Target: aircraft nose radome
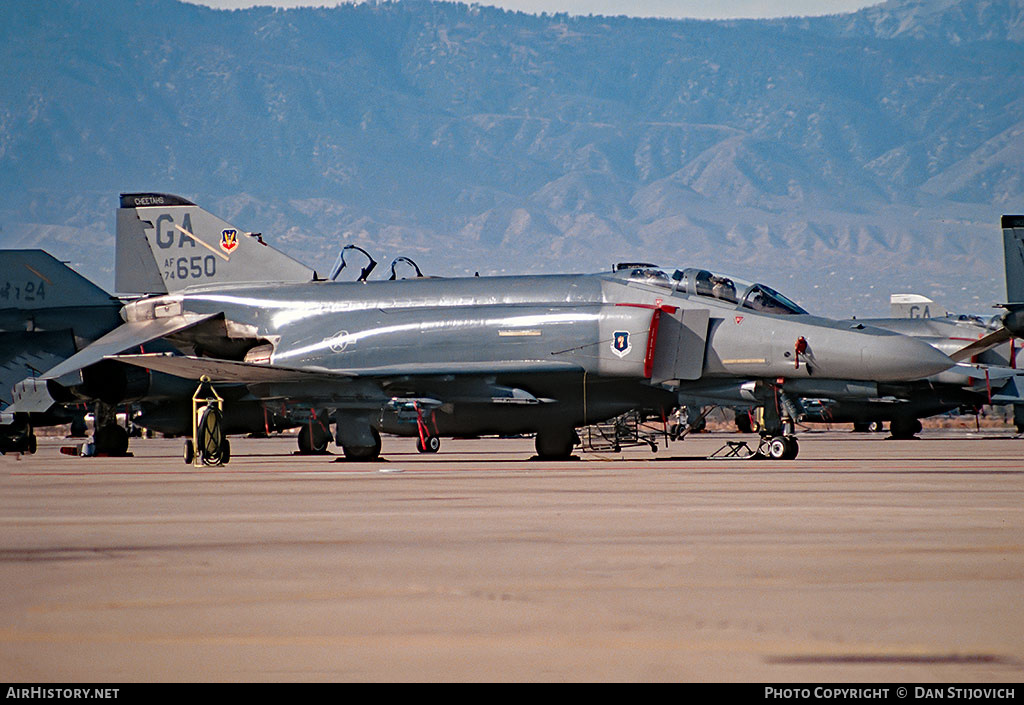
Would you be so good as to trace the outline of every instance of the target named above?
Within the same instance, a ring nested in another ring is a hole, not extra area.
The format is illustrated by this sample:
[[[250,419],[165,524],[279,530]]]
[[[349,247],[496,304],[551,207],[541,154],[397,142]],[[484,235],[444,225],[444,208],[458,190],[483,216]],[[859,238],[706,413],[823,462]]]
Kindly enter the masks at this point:
[[[946,370],[955,364],[953,360],[939,350],[925,342],[906,336],[897,335],[880,339],[878,344],[862,348],[862,359],[866,366],[873,370],[872,378],[876,381],[904,381],[922,379]]]

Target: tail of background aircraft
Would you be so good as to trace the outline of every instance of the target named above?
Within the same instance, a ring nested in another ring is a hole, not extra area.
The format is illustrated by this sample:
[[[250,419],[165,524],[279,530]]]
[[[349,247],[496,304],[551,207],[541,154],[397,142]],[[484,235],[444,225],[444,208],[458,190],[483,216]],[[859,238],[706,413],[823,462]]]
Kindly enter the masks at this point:
[[[890,318],[940,318],[948,315],[946,309],[929,298],[918,294],[890,294]]]
[[[121,194],[117,220],[115,287],[118,293],[149,294],[169,293],[197,285],[255,282],[308,282],[315,278],[315,271],[264,242],[260,234],[243,231],[179,196],[153,193]]]
[[[1003,215],[1001,220],[1004,242],[1004,255],[1007,299],[1007,303],[1024,303],[1024,215]]]
[[[122,323],[119,313],[121,302],[43,250],[12,249],[0,251],[0,408],[12,402],[11,389],[14,384],[26,378],[38,376]]]
[[[35,311],[63,307],[111,306],[113,300],[107,292],[43,250],[37,249],[13,249],[2,251],[0,258],[0,310],[14,309],[24,311]]]

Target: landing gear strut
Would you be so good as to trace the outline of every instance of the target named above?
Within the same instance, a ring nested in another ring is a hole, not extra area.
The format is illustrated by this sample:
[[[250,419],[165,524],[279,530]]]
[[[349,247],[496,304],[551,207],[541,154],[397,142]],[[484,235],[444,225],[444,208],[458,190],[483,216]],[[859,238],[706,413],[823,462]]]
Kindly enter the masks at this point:
[[[761,439],[755,455],[761,457],[765,457],[775,460],[790,460],[798,457],[799,447],[794,431],[795,419],[799,413],[797,403],[780,390],[777,390],[773,402],[764,405],[762,410]]]

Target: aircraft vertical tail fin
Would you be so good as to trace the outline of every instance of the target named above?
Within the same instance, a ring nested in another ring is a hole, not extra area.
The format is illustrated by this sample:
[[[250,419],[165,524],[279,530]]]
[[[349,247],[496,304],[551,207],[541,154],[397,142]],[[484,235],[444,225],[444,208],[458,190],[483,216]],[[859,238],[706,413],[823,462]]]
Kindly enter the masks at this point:
[[[914,294],[890,294],[890,318],[940,318],[945,316],[949,313],[944,307],[938,304],[931,299],[922,295]]]
[[[13,249],[2,251],[0,258],[0,309],[38,310],[65,307],[110,306],[118,303],[107,292],[42,249]]]
[[[118,293],[151,294],[169,293],[197,285],[252,282],[307,282],[315,278],[315,271],[265,243],[260,233],[250,233],[236,227],[185,199],[175,195],[151,193],[121,194],[117,220],[115,287]]]
[[[1007,303],[1024,303],[1024,215],[1003,215],[1001,221],[1004,243],[1004,258],[1007,298]]]

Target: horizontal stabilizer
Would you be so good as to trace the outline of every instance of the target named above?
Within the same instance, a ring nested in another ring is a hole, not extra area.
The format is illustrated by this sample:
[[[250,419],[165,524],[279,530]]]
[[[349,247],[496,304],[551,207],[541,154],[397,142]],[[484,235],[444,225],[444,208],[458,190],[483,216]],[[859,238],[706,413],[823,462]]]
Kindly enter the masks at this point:
[[[72,386],[82,381],[81,370],[104,359],[108,356],[128,350],[189,328],[222,314],[187,314],[183,315],[125,323],[45,373],[42,378],[54,380],[63,386]]]

